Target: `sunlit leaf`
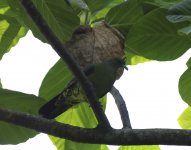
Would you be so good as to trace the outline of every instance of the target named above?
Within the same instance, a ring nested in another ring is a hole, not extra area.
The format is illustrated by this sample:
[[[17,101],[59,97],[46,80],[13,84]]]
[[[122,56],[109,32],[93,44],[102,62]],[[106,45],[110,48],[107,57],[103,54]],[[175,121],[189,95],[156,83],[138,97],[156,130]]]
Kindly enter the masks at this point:
[[[0,89],[0,106],[1,108],[5,108],[21,112],[26,112],[32,114],[37,114],[38,110],[42,105],[45,101],[41,98],[37,97],[33,95],[26,94],[14,91],[7,90],[3,89]],[[21,127],[7,123],[3,122],[0,122],[0,144],[17,144],[23,142],[24,142],[30,138],[34,137],[37,133],[38,134],[36,131],[29,129]]]
[[[127,52],[125,53],[126,59],[126,64],[129,65],[136,65],[137,64],[146,62],[150,61],[152,61],[148,59],[141,56],[139,56],[129,52]]]
[[[160,147],[157,145],[150,145],[152,146],[148,145],[150,146],[145,145],[143,146],[122,146],[117,150],[160,150]]]
[[[61,115],[56,118],[57,121],[60,122],[77,126],[89,128],[93,128],[97,126],[97,121],[93,112],[89,104],[85,103],[80,103],[82,104],[77,105],[65,112]],[[58,150],[66,150],[71,149],[82,150],[80,149],[87,150],[85,149],[90,150],[88,149],[95,150],[108,150],[108,149],[105,145],[97,144],[89,144],[79,143],[63,139],[58,138],[56,137],[50,136],[50,138]],[[102,98],[102,104],[105,108],[106,100],[105,98]]]
[[[186,108],[180,116],[179,115],[178,122],[181,127],[181,128],[186,129],[191,129],[191,107],[187,107],[189,108]]]
[[[177,23],[175,24],[170,22],[165,18],[166,14],[166,10],[164,9],[156,9],[146,15],[135,24],[130,30],[126,38],[126,44],[128,48],[130,50],[138,55],[140,55],[149,59],[158,60],[171,60],[175,59],[179,57],[189,49],[191,45],[191,40],[189,36],[184,35],[180,35],[177,31],[181,28],[185,27],[188,23]]]
[[[75,150],[109,150],[109,149],[106,145],[96,144],[87,144],[79,143],[67,140],[65,140],[64,144],[64,148],[57,149],[60,150],[70,150],[68,149]]]
[[[28,30],[24,27],[20,25],[20,24],[15,18],[7,16],[6,14],[0,14],[0,59],[1,59],[3,55],[9,51],[12,47],[16,45],[21,37],[25,36]]]
[[[7,2],[7,0],[1,0],[0,3],[0,14],[4,14],[9,8],[9,6]]]

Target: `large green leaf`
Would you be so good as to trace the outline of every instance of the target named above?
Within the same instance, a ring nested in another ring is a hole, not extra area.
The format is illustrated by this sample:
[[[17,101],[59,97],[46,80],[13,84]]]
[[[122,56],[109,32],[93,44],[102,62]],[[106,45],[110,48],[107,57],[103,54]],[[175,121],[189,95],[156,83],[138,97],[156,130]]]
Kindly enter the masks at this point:
[[[174,5],[177,4],[177,3],[183,1],[181,0],[143,0],[149,2],[154,5],[156,5],[162,8],[169,8]]]
[[[54,1],[50,0],[33,0],[33,1],[38,9],[41,13],[43,17],[44,17],[48,24],[55,33],[60,40],[64,41],[70,38],[71,34],[75,28],[79,25],[80,21],[76,14],[65,4],[65,1],[61,0],[57,0],[56,3]]]
[[[154,145],[150,146],[122,146],[117,150],[160,150],[160,147],[157,145]]]
[[[7,0],[1,0],[0,3],[0,13],[1,15],[1,10],[2,8],[6,8],[9,7],[9,6],[7,2]]]
[[[110,9],[110,10],[107,14],[105,18],[106,22],[113,27],[117,28],[120,31],[125,35],[126,35],[129,29],[138,19],[144,15],[142,7],[142,2],[141,2],[138,0],[129,0],[125,2]]]
[[[188,108],[184,110],[184,111],[180,116],[178,119],[178,122],[181,127],[181,128],[186,129],[191,129],[191,107],[188,107]]]
[[[77,14],[81,13],[80,12],[85,10],[86,11],[90,10],[89,9],[85,2],[82,0],[65,0],[65,1],[68,5],[69,7],[70,5],[71,9],[73,9],[76,13]]]
[[[25,36],[27,32],[27,29],[20,25],[16,19],[12,17],[7,16],[5,13],[5,15],[1,15],[0,13],[0,60],[4,54],[9,51],[12,47],[16,45],[21,37]]]
[[[91,22],[94,22],[92,23],[100,21],[101,20],[106,20],[104,19],[106,15],[109,11],[109,10],[115,6],[116,6],[122,3],[123,2],[125,1],[123,0],[112,0],[112,2],[111,2],[101,10],[94,15],[92,16],[91,16],[90,20],[91,18]]]
[[[64,62],[60,59],[48,72],[42,82],[41,86],[39,90],[39,96],[45,98],[46,100],[50,100],[52,98],[57,94],[61,92],[67,84],[72,78],[72,74],[71,73]]]
[[[106,6],[111,2],[113,1],[111,0],[83,0],[87,5],[89,9],[92,13],[94,13],[102,9]]]
[[[179,80],[179,92],[182,98],[187,104],[191,106],[191,67],[189,67],[182,75]]]
[[[7,2],[7,1],[4,0],[0,2],[0,60],[4,54],[9,51],[12,47],[16,45],[21,37],[25,36],[27,32],[27,29],[20,25],[20,24],[13,16],[9,16],[10,8]]]
[[[67,140],[65,140],[64,145],[57,149],[60,150],[109,150],[109,149],[106,145],[96,144],[85,144],[74,142]]]
[[[65,1],[61,0],[57,0],[56,2],[51,0],[33,0],[33,2],[38,9],[41,14],[49,26],[61,41],[65,41],[69,39],[70,38],[73,31],[80,23],[79,17],[76,14],[66,3]],[[32,20],[26,13],[26,12],[22,6],[21,5],[19,1],[12,0],[8,0],[10,4],[11,7],[18,16],[18,18],[22,24],[23,24],[31,29],[34,35],[43,41],[46,41],[42,34],[41,34],[39,30]]]
[[[189,36],[178,34],[177,30],[187,25],[187,23],[177,23],[175,24],[168,21],[165,16],[166,16],[166,10],[161,8],[153,11],[147,14],[134,25],[130,30],[127,36],[126,40],[126,44],[129,49],[134,53],[138,55],[140,55],[149,59],[158,60],[172,60],[177,58],[187,51],[190,48],[191,44],[191,40]]]
[[[26,35],[27,31],[27,29],[21,25],[20,24],[15,18],[13,14],[11,17],[10,12],[10,8],[7,2],[7,0],[1,0],[0,3],[0,59],[2,58],[4,54],[8,52],[11,48],[17,44],[20,38]]]
[[[64,113],[56,118],[56,120],[63,123],[70,124],[77,126],[89,128],[93,128],[97,126],[97,121],[93,112],[88,103],[82,103],[76,106],[75,106]],[[70,149],[75,150],[90,150],[88,149],[95,150],[108,150],[108,149],[105,145],[95,144],[89,144],[79,143],[63,139],[58,138],[56,137],[50,136],[50,138],[58,150],[66,150]],[[102,98],[102,105],[105,106],[106,102],[106,98]]]
[[[26,112],[32,114],[37,114],[38,110],[42,105],[44,102],[45,101],[41,98],[37,97],[33,95],[26,94],[14,91],[12,91],[4,89],[0,89],[0,107],[22,112]],[[23,142],[24,142],[30,138],[34,137],[37,133],[38,134],[36,131],[29,129],[21,127],[7,123],[3,122],[0,122],[0,144],[17,144]]]
[[[168,16],[167,17],[170,21],[176,23],[174,22],[190,21],[191,19],[191,1],[189,0],[184,0],[179,3],[170,8],[168,12]]]

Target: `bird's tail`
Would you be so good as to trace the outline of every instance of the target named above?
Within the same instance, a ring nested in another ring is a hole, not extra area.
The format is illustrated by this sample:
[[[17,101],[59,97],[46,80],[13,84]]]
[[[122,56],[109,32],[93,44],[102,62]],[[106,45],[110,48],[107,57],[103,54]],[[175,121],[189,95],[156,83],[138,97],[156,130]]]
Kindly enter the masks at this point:
[[[48,102],[42,106],[39,110],[39,114],[45,118],[50,119],[52,119],[58,116],[70,108],[74,105],[78,104],[77,103],[73,104],[75,103],[66,103],[64,99],[61,100],[60,98],[60,94],[56,96]]]

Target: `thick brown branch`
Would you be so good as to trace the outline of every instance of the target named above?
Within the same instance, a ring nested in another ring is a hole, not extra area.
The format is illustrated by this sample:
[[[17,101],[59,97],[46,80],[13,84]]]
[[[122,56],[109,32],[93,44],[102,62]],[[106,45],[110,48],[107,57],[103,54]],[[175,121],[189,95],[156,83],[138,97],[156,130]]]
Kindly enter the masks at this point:
[[[76,62],[74,60],[70,54],[68,52],[66,48],[63,44],[56,36],[52,31],[44,20],[41,15],[31,1],[32,0],[21,0],[21,1],[27,12],[36,24],[49,43],[63,60],[64,60],[70,69],[76,77],[82,86],[85,92],[89,102],[94,112],[100,126],[106,129],[110,129],[111,128],[108,120],[105,114],[104,113],[93,88],[92,85],[87,78]]]
[[[105,144],[120,145],[160,145],[158,144],[165,145],[191,145],[191,130],[171,129],[118,129],[120,130],[113,129],[107,132],[103,132],[102,130],[96,129],[86,129],[64,124],[59,123],[53,120],[46,119],[36,116],[30,115],[25,113],[17,112],[5,109],[0,109],[0,120],[10,123],[33,129],[37,131],[46,133],[55,136],[83,143]],[[79,137],[80,134],[80,139]]]

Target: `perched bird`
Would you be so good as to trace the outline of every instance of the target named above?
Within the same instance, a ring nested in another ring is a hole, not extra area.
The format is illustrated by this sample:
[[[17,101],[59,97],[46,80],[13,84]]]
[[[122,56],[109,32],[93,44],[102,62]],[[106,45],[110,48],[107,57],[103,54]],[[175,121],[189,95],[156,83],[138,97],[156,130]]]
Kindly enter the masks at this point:
[[[97,96],[100,98],[102,97],[110,91],[116,79],[117,71],[118,69],[122,67],[126,69],[125,63],[122,59],[118,58],[113,58],[103,62],[89,65],[83,70],[85,74],[92,83],[95,90]],[[80,103],[81,102],[87,102],[87,99],[83,90],[77,80],[74,77],[67,85],[62,92],[45,104],[39,109],[39,114],[46,118],[51,119],[55,118],[56,117],[64,112],[73,106]]]

